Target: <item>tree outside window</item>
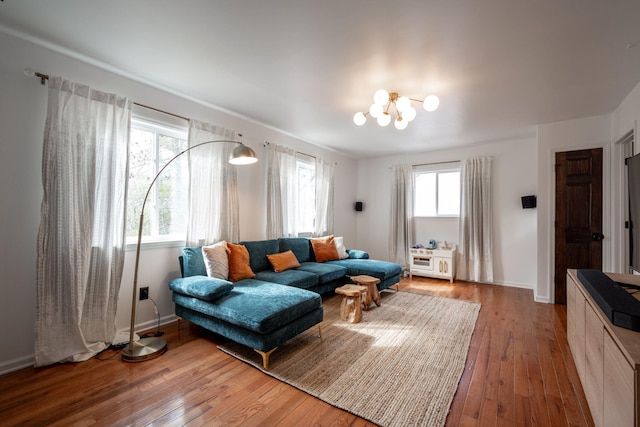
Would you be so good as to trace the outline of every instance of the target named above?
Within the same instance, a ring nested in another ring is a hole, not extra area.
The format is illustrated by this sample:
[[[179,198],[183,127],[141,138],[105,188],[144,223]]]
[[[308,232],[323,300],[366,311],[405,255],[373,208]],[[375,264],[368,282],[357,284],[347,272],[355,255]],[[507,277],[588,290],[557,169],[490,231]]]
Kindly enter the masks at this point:
[[[297,219],[298,231],[298,235],[307,237],[313,234],[315,227],[316,203],[315,166],[314,159],[300,154],[296,160],[298,187],[298,193],[297,206],[295,207]]]
[[[129,242],[134,242],[138,235],[139,217],[145,195],[152,180],[161,168],[172,158],[187,148],[187,130],[174,128],[134,118],[131,127],[130,142],[126,236]],[[145,208],[143,228],[143,241],[185,240],[188,200],[188,155],[177,159],[164,171],[152,189]]]

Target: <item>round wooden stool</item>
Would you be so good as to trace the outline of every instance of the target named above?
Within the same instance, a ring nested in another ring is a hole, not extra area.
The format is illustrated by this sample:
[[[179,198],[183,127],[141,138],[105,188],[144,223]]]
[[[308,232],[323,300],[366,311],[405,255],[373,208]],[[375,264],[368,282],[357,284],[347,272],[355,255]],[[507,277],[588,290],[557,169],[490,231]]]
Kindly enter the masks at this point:
[[[362,309],[363,293],[366,297],[367,287],[349,284],[339,287],[334,291],[338,294],[343,295],[343,299],[341,304],[340,313],[341,319],[353,323],[359,323],[362,318]]]
[[[380,279],[366,275],[360,275],[356,276],[351,276],[351,280],[358,285],[367,287],[366,295],[364,301],[364,310],[368,311],[372,301],[375,302],[376,306],[381,307],[381,302],[380,295],[377,288],[377,284],[380,283]]]

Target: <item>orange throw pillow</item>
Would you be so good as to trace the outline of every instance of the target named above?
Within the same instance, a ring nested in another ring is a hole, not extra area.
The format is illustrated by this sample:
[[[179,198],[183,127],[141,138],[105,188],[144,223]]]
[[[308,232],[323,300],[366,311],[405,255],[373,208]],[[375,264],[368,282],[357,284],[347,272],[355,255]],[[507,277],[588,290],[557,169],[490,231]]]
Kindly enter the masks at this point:
[[[310,239],[314,254],[317,262],[322,262],[339,259],[339,254],[338,254],[334,240],[334,235],[318,238],[312,238]]]
[[[227,243],[228,252],[229,274],[229,281],[234,282],[244,279],[249,279],[255,277],[255,274],[252,270],[249,263],[249,255],[248,251],[244,245],[239,245]]]
[[[267,255],[267,257],[273,267],[275,272],[279,272],[294,268],[300,267],[300,264],[292,250],[288,250],[288,251],[276,254]]]

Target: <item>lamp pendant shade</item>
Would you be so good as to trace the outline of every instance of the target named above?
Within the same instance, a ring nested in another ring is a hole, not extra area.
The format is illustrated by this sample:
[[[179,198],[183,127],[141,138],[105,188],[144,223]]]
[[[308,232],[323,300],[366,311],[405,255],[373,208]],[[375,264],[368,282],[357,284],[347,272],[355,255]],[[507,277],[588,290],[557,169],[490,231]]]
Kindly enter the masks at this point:
[[[375,103],[370,106],[369,112],[370,114],[373,118],[378,118],[379,116],[383,114],[384,110],[383,111],[383,106]]]
[[[394,122],[395,129],[402,130],[406,128],[408,124],[408,120],[404,119],[403,118],[402,116],[398,116],[398,117]]]
[[[440,102],[439,98],[435,95],[430,95],[425,98],[425,99],[423,103],[423,106],[426,111],[431,112],[435,111],[438,107]]]
[[[374,103],[382,106],[382,105],[386,104],[389,100],[389,92],[384,89],[380,89],[374,93]]]
[[[390,114],[386,112],[382,114],[377,118],[377,122],[380,126],[384,127],[386,126],[390,123],[391,119],[391,116],[389,115]]]
[[[361,126],[365,124],[366,122],[366,117],[363,112],[359,112],[355,114],[353,119],[354,123],[358,126]]]
[[[398,110],[402,113],[403,112],[407,109],[411,107],[411,102],[409,98],[405,96],[400,96],[396,102],[396,106]]]
[[[240,144],[234,149],[229,158],[229,163],[236,165],[246,165],[256,163],[258,160],[253,150],[243,144]]]
[[[415,119],[416,115],[416,109],[410,106],[404,112],[403,110],[402,117],[408,122],[410,122]]]

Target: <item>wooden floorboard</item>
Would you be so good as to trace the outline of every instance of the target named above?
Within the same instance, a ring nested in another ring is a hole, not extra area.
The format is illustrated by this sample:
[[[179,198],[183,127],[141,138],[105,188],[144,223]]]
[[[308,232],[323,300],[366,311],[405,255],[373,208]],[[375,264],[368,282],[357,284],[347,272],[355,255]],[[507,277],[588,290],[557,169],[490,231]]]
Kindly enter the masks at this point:
[[[274,379],[220,351],[215,347],[225,340],[186,321],[161,327],[168,344],[168,353],[152,360],[133,364],[122,362],[117,351],[109,350],[86,362],[24,369],[0,377],[0,422],[3,426],[138,425],[199,426],[203,425],[294,426],[367,426],[372,424],[345,411],[338,409]],[[402,291],[480,302],[482,306],[470,345],[466,366],[446,422],[447,426],[588,426],[593,424],[566,338],[566,307],[534,302],[531,290],[456,281],[452,284],[446,281],[414,277],[412,281],[404,278],[398,287]],[[324,297],[323,304],[339,304],[339,297]],[[374,309],[364,315],[376,315]]]

